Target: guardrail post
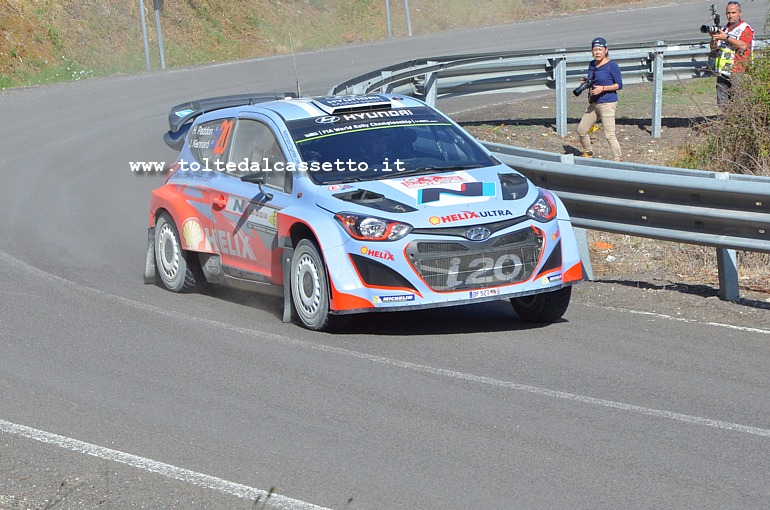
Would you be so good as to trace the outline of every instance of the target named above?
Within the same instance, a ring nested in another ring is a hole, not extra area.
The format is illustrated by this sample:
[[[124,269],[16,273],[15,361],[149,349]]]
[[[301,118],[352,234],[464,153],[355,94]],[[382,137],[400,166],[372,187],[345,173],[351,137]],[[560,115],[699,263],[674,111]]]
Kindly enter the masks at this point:
[[[382,85],[380,89],[381,94],[382,93],[389,93],[392,91],[393,87],[392,83],[387,83],[383,85]],[[393,73],[390,71],[381,71],[381,79],[383,80],[387,80]]]
[[[740,298],[738,279],[738,270],[736,252],[734,249],[717,248],[717,256],[719,283],[719,295],[722,300],[737,302]],[[715,177],[721,180],[730,180],[730,174],[726,173],[717,173]]]
[[[660,138],[661,134],[662,102],[663,89],[662,87],[664,78],[663,73],[664,60],[663,59],[663,41],[656,41],[656,47],[651,56],[652,60],[653,89],[652,102],[652,113],[651,111],[652,121],[651,134],[653,138]]]
[[[563,137],[567,135],[567,82],[566,78],[567,74],[567,70],[566,49],[558,49],[557,51],[563,54],[559,57],[551,59],[553,70],[555,87],[556,105],[556,127],[557,135]]]
[[[573,226],[573,230],[575,234],[577,242],[583,270],[583,278],[587,281],[593,281],[594,277],[593,273],[587,236],[587,229]],[[560,157],[560,163],[574,164],[574,154],[562,154]]]
[[[436,106],[437,96],[438,73],[434,71],[425,74],[425,102],[429,105],[434,107]],[[429,66],[435,65],[439,62],[433,61],[428,61],[427,64]]]
[[[740,300],[740,295],[738,281],[738,275],[736,251],[731,249],[717,248],[717,257],[719,280],[719,296],[723,300],[736,302]]]

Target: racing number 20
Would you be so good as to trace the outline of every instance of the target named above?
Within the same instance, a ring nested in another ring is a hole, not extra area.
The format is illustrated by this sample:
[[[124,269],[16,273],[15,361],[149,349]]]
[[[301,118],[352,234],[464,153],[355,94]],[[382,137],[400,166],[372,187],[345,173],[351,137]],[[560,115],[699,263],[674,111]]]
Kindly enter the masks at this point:
[[[457,257],[451,258],[448,271],[447,288],[455,288],[462,285],[469,287],[480,286],[497,282],[510,282],[522,275],[524,267],[521,258],[513,254],[503,254],[495,260],[491,257],[482,257],[474,259],[468,263],[468,270],[460,270],[461,259]],[[465,273],[469,273],[464,283],[459,277]]]
[[[233,124],[233,120],[225,120],[220,127],[221,131],[213,152],[214,154],[223,155],[232,132]]]

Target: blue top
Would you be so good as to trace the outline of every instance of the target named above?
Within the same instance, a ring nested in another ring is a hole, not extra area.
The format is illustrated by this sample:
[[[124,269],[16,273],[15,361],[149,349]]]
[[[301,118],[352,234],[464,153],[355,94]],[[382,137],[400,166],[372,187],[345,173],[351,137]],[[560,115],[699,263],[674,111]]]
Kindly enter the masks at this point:
[[[622,89],[622,81],[620,68],[615,61],[611,60],[605,64],[597,67],[595,61],[589,62],[588,77],[592,79],[595,86],[608,86],[614,84],[618,84],[618,90]],[[597,96],[590,96],[590,101],[597,103],[609,103],[618,101],[618,96],[616,91],[607,91],[601,93]]]

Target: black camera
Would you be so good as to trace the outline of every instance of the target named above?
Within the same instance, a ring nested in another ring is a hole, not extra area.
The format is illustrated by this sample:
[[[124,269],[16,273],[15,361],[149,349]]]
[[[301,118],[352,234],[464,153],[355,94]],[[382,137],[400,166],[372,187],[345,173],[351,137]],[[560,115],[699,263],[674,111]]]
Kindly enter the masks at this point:
[[[712,4],[710,8],[710,12],[713,22],[713,26],[703,25],[699,28],[701,33],[705,33],[714,34],[719,32],[720,28],[721,21],[720,16],[716,11],[715,4]]]
[[[585,90],[590,88],[593,87],[593,81],[589,78],[585,78],[585,80],[577,87],[573,90],[573,93],[576,97],[581,95]]]
[[[700,28],[700,32],[703,33],[715,34],[719,32],[720,28],[719,26],[714,26],[702,25]]]

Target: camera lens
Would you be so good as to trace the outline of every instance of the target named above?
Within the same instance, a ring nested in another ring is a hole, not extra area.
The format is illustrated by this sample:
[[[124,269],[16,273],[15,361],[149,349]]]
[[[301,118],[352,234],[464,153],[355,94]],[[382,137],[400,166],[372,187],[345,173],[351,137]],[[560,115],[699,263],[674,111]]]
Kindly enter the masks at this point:
[[[576,97],[582,94],[582,92],[588,88],[590,83],[591,82],[585,81],[573,90],[573,93]]]

